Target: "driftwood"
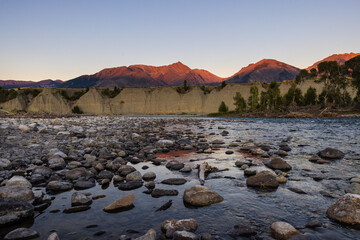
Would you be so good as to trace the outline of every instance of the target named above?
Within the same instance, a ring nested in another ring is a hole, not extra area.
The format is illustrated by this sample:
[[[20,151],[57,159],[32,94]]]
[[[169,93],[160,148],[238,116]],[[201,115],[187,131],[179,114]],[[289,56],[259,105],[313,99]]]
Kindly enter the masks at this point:
[[[172,200],[170,200],[164,204],[159,208],[155,211],[157,212],[158,211],[162,211],[166,210],[171,207],[172,203]]]
[[[205,177],[210,173],[217,172],[226,171],[230,170],[227,168],[223,169],[219,169],[216,167],[210,166],[207,162],[203,162],[203,163],[197,165],[198,173],[199,180],[201,185],[204,185],[205,183]]]

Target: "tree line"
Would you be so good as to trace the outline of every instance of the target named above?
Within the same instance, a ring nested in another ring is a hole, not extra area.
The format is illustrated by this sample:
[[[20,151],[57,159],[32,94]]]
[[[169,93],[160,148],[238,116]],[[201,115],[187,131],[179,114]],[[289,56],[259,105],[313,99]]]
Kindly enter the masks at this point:
[[[331,106],[334,107],[344,107],[353,106],[360,109],[360,55],[347,61],[343,65],[339,65],[336,61],[327,61],[319,63],[317,69],[314,68],[310,70],[302,69],[296,77],[295,81],[291,86],[286,94],[282,95],[280,93],[279,83],[273,82],[264,87],[268,90],[260,92],[257,86],[250,87],[250,95],[246,102],[244,98],[238,91],[233,99],[236,108],[236,112],[253,111],[264,111],[266,110],[279,111],[288,109],[290,106],[297,107],[313,105],[319,105],[323,108]],[[318,83],[323,83],[324,87],[319,94],[314,87],[309,87],[304,94],[298,86],[304,81],[311,79]],[[350,85],[356,90],[356,95],[353,99],[347,90]],[[219,107],[219,112],[227,112],[227,107],[223,101]]]

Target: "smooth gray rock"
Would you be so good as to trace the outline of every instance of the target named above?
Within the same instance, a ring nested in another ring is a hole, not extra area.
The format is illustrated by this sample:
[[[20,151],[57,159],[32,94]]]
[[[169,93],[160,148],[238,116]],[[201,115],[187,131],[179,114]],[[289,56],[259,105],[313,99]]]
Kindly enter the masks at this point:
[[[11,198],[22,201],[31,201],[34,199],[34,195],[32,191],[32,190],[27,187],[15,186],[7,186],[3,187],[0,187],[0,198]]]
[[[74,192],[71,197],[71,200],[72,206],[85,205],[90,205],[92,203],[92,199],[84,194],[80,192]]]
[[[40,234],[34,230],[27,228],[18,228],[10,232],[6,235],[5,235],[4,239],[7,240],[14,240],[27,239],[31,239],[36,238],[40,236]]]

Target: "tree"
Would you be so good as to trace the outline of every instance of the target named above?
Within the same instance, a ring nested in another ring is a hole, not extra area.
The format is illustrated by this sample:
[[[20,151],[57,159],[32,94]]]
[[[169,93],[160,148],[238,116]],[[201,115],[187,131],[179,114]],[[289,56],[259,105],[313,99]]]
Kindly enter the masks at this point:
[[[334,97],[340,93],[340,89],[346,90],[347,83],[346,79],[344,75],[344,69],[335,61],[326,61],[318,64],[318,71],[321,76],[318,82],[323,82],[324,84],[324,105],[327,105],[329,103],[333,103],[335,99]]]
[[[310,78],[311,75],[309,74],[308,70],[304,69],[301,69],[299,73],[297,75],[295,81],[296,84],[300,84],[301,83],[305,80],[309,78]]]
[[[317,101],[317,98],[316,89],[312,87],[309,87],[307,91],[304,96],[304,105],[315,105]]]
[[[184,80],[183,86],[184,92],[185,92],[189,90],[189,88],[187,84],[187,80]]]
[[[345,68],[346,74],[352,77],[353,78],[352,83],[352,84],[357,90],[357,97],[359,101],[360,99],[360,55],[357,56],[345,62]]]
[[[228,112],[228,108],[223,101],[222,101],[219,107],[218,112],[221,113],[227,113]]]
[[[221,89],[222,89],[227,85],[225,81],[222,81],[221,85]]]
[[[272,109],[278,109],[282,106],[283,102],[282,98],[280,94],[280,90],[279,85],[277,82],[272,82],[270,85],[268,91],[267,89],[267,93],[269,108]]]
[[[246,108],[246,104],[245,100],[239,92],[236,92],[235,96],[233,97],[235,108],[236,106],[236,111],[239,112],[244,111]],[[219,110],[220,112],[220,109]]]
[[[294,94],[294,100],[297,105],[298,106],[302,106],[303,104],[303,97],[302,92],[300,88],[296,88]]]
[[[80,107],[76,105],[76,106],[73,107],[72,112],[72,113],[77,114],[83,114],[83,112],[80,108]]]
[[[248,99],[248,104],[251,110],[252,111],[256,110],[258,108],[259,102],[259,91],[257,87],[258,86],[252,86],[250,89],[250,95]]]

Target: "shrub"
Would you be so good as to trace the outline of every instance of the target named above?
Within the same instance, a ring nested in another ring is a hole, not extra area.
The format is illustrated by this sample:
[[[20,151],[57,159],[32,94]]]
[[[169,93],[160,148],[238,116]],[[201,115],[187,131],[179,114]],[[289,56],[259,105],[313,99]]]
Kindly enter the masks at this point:
[[[80,107],[76,105],[76,106],[73,107],[72,112],[72,113],[77,114],[83,114],[83,112],[80,108]]]
[[[39,89],[33,88],[26,88],[22,90],[21,89],[21,94],[25,95],[29,95],[30,94],[34,97],[35,97],[39,94],[40,94],[41,91]]]
[[[103,89],[101,93],[103,93],[101,94],[110,98],[114,98],[115,97],[121,92],[123,88],[119,88],[115,86],[113,90],[108,89],[110,88]]]
[[[219,107],[218,112],[223,113],[227,113],[228,112],[228,108],[224,102],[222,101]]]
[[[9,89],[11,90],[4,89],[0,87],[0,102],[5,102],[13,99],[16,98],[18,93],[13,89]]]

